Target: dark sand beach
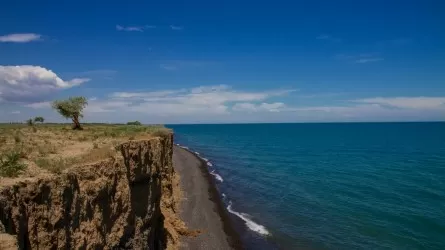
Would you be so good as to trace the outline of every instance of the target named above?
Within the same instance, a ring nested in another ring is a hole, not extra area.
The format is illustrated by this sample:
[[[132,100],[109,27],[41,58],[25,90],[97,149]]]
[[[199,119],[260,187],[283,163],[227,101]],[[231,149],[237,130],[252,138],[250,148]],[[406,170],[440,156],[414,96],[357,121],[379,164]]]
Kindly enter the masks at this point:
[[[228,215],[216,189],[214,181],[208,171],[204,161],[199,158],[194,154],[178,146],[174,146],[173,160],[173,164],[176,171],[180,176],[180,184],[182,191],[182,196],[180,217],[185,223],[187,227],[193,230],[202,230],[201,234],[195,237],[183,237],[181,249],[242,249],[241,243],[237,234],[233,229]]]

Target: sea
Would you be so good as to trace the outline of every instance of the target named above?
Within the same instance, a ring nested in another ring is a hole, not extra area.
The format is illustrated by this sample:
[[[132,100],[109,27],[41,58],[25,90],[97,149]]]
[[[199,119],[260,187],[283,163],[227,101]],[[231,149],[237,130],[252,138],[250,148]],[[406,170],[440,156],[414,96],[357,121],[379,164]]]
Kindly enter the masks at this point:
[[[196,153],[206,161],[222,199],[243,242],[247,249],[445,249],[445,123],[437,122],[421,123],[333,123],[257,124],[185,125],[167,125],[175,132],[175,143]]]

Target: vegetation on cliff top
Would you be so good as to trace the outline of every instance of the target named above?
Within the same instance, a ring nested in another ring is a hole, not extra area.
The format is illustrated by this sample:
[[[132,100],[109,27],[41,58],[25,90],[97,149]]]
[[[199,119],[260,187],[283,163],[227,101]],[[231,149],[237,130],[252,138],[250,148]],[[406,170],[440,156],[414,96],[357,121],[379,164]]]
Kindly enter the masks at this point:
[[[25,124],[0,124],[0,177],[33,177],[41,174],[56,173],[60,173],[66,168],[77,164],[97,161],[111,157],[115,152],[115,146],[124,141],[129,140],[146,139],[152,137],[162,137],[172,133],[170,130],[161,125],[153,125],[149,126],[141,125],[93,124],[83,124],[83,130],[73,130],[69,124],[51,124],[45,123],[38,126],[28,126]]]

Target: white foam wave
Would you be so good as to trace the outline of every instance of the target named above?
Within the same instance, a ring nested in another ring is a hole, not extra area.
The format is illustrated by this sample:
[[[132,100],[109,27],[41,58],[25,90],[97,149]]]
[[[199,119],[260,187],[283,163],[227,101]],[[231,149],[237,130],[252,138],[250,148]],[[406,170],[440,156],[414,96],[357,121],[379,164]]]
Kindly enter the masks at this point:
[[[189,148],[185,146],[180,146],[181,148],[186,149],[188,150]]]
[[[232,202],[230,201],[228,206],[227,209],[229,212],[235,215],[244,221],[246,225],[249,229],[262,235],[270,235],[269,231],[263,226],[252,221],[249,217],[252,217],[249,215],[244,213],[240,213],[233,210],[232,207]]]
[[[207,158],[201,157],[201,159],[207,162],[209,161]]]
[[[222,193],[222,197],[225,198],[226,198],[226,197],[225,193]]]
[[[213,171],[212,171],[209,173],[215,177],[215,179],[216,179],[221,182],[223,182],[223,179],[219,174],[215,173],[214,169]]]
[[[207,166],[212,167],[213,165],[211,162],[207,162]]]
[[[195,151],[194,153],[197,155],[200,155],[200,153]]]

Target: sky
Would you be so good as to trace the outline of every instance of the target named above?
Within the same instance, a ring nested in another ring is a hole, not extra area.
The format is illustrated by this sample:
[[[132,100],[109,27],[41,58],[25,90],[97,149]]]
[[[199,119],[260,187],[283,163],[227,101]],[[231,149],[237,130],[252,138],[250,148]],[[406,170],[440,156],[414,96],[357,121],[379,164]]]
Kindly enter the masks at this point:
[[[23,121],[35,116],[44,116],[47,121],[60,122],[66,121],[51,108],[51,101],[76,96],[86,96],[89,104],[84,111],[84,122],[126,122],[134,119],[146,123],[239,123],[262,122],[353,122],[384,121],[445,121],[445,2],[440,0],[406,1],[391,0],[307,1],[83,1],[2,1],[0,11],[0,122]]]

